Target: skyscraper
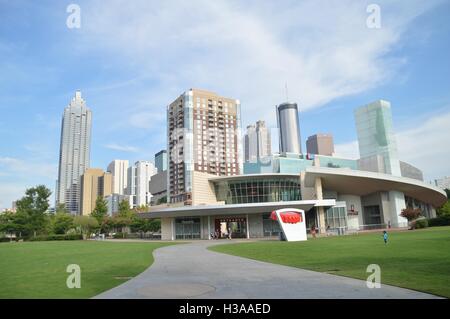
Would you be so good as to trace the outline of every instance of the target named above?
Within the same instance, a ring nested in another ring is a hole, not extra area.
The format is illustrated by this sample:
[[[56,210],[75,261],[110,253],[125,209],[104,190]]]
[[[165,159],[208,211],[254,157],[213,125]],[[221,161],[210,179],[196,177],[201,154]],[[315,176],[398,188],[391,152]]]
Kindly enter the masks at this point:
[[[384,173],[401,176],[400,162],[398,158],[397,146],[393,127],[390,101],[379,100],[356,109],[354,113],[357,131],[359,150],[362,163],[379,163],[378,171],[375,167],[363,167],[369,170]]]
[[[91,112],[86,105],[85,101],[82,99],[80,91],[76,91],[75,95],[72,99],[69,105],[65,108],[62,120],[59,163],[56,197],[56,205],[61,204],[65,204],[66,209],[73,214],[80,214],[80,178],[89,167],[90,163],[91,124],[92,118]]]
[[[372,103],[357,108],[354,113],[357,131],[359,150],[361,159],[358,162],[359,169],[398,176],[402,176],[400,164],[392,121],[391,105],[389,101],[379,100]],[[389,220],[394,227],[407,225],[407,220],[399,215],[406,206],[404,193],[397,191],[389,191],[386,196],[389,198],[390,212]],[[376,196],[385,196],[380,193]]]
[[[221,176],[238,175],[243,172],[241,132],[240,104],[239,100],[223,97],[211,92],[195,89],[189,89],[168,106],[167,112],[168,130],[168,196],[171,203],[182,202],[187,205],[192,204],[192,193],[194,181],[194,172],[198,172]]]
[[[85,171],[81,178],[81,198],[80,202],[81,206],[81,215],[87,215],[91,214],[95,207],[96,201],[98,197],[104,198],[106,196],[111,195],[112,191],[112,177],[111,173],[102,171],[102,169],[90,168]]]
[[[306,142],[307,149],[307,153],[310,154],[323,155],[328,156],[332,156],[334,152],[334,147],[333,136],[330,134],[314,134],[316,135],[309,136]]]
[[[114,194],[124,195],[126,191],[127,187],[128,178],[127,177],[129,163],[128,160],[113,160],[108,166],[107,171],[112,174],[112,181],[113,185],[112,192]]]
[[[155,165],[158,170],[158,173],[160,173],[166,170],[167,170],[167,151],[165,150],[161,150],[161,151],[155,154]]]
[[[247,126],[247,131],[244,137],[244,144],[245,162],[255,163],[256,162],[263,158],[271,155],[271,137],[270,132],[267,128],[264,121],[256,121],[256,125],[251,125]]]
[[[145,205],[150,205],[151,201],[152,195],[150,191],[150,183],[152,176],[157,175],[157,170],[153,163],[148,161],[137,161],[134,166],[128,167],[128,190],[127,195],[131,195],[131,202],[133,207],[137,207]]]
[[[278,127],[279,129],[279,149],[280,153],[292,153],[301,154],[301,144],[300,129],[298,113],[298,107],[296,103],[284,103],[276,107]]]

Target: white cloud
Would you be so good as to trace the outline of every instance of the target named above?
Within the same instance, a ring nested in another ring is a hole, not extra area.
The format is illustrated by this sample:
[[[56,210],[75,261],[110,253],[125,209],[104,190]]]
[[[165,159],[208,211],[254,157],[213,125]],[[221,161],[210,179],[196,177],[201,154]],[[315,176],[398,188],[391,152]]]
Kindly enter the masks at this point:
[[[137,147],[126,145],[121,145],[114,143],[110,143],[112,144],[108,144],[104,146],[109,149],[118,151],[123,152],[129,152],[134,153],[139,152],[139,149]]]
[[[419,124],[411,123],[412,128],[406,129],[399,131],[396,135],[399,156],[400,160],[407,162],[417,167],[423,171],[426,180],[431,180],[450,175],[450,165],[449,161],[450,155],[450,112],[435,115],[431,116],[425,121]],[[336,155],[355,159],[359,158],[358,145],[357,141],[353,141],[336,145]]]
[[[402,35],[414,18],[436,5],[440,1],[410,1],[406,4],[395,1],[378,1],[382,10],[382,29],[368,29],[366,25],[367,14],[366,7],[370,2],[345,0],[333,1],[279,1],[275,2],[218,0],[176,1],[135,1],[131,4],[123,1],[97,2],[83,5],[84,25],[84,37],[80,46],[86,50],[98,49],[125,56],[129,68],[135,68],[144,74],[150,74],[159,81],[149,89],[149,94],[157,96],[159,101],[148,106],[148,110],[160,111],[182,91],[191,87],[200,87],[240,99],[243,104],[244,124],[246,119],[254,119],[255,112],[270,125],[274,125],[273,106],[285,99],[284,85],[288,83],[290,100],[299,101],[302,110],[319,106],[336,98],[359,93],[390,80],[405,62],[405,58],[394,58],[387,55],[400,43]],[[132,120],[142,126],[147,124]]]
[[[5,208],[10,208],[12,201],[19,199],[24,196],[24,193],[26,189],[40,184],[47,185],[52,191],[55,184],[55,178],[57,175],[57,165],[31,157],[27,160],[5,156],[0,156],[0,209]],[[51,197],[49,202],[53,202],[53,197]]]

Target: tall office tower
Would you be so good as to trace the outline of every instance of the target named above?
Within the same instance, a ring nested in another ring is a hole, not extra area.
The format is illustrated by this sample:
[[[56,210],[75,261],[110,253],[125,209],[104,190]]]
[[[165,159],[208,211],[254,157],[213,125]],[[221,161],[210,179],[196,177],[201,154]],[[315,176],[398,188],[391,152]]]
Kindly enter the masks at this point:
[[[443,178],[435,180],[435,185],[440,188],[444,190],[446,189],[450,189],[450,177],[443,177]]]
[[[363,166],[367,163],[363,168],[372,171],[390,174],[397,176],[401,176],[400,162],[398,158],[397,146],[393,129],[391,107],[389,101],[379,100],[356,109],[354,113],[355,117],[360,155]]]
[[[301,154],[301,144],[300,129],[298,113],[298,107],[296,103],[283,103],[276,107],[278,127],[279,129],[279,149],[280,153],[292,153]]]
[[[401,176],[400,162],[398,158],[397,147],[393,129],[391,108],[390,101],[379,100],[358,108],[354,112],[356,124],[360,156],[358,163],[359,169],[362,170]],[[402,227],[407,225],[407,220],[400,216],[402,210],[406,207],[404,193],[397,191],[388,191],[389,203],[390,221],[394,227]]]
[[[56,188],[56,205],[61,204],[65,204],[66,209],[72,214],[80,214],[81,211],[79,206],[80,200],[80,178],[89,167],[90,163],[91,124],[92,118],[91,112],[87,107],[85,102],[81,96],[81,92],[77,90],[69,105],[65,108],[62,120],[59,163],[58,178]]]
[[[270,130],[268,130],[265,124],[265,121],[260,120],[256,122],[256,126],[257,140],[258,141],[257,148],[258,159],[272,155],[271,144],[271,137]]]
[[[81,213],[83,215],[87,215],[91,214],[95,207],[96,201],[98,197],[104,197],[112,194],[112,177],[111,173],[102,171],[102,169],[90,168],[85,171],[81,178],[81,201],[80,199]]]
[[[332,156],[334,152],[334,147],[333,136],[330,134],[317,134],[315,135],[309,136],[306,142],[307,149],[307,153],[310,154],[322,155],[327,156]]]
[[[150,205],[151,201],[152,195],[150,191],[150,183],[152,176],[157,175],[157,170],[153,163],[148,161],[137,161],[134,166],[129,167],[128,172],[128,190],[127,195],[131,196],[130,202],[131,202],[133,207],[136,207],[146,205]]]
[[[129,160],[114,160],[107,166],[107,171],[112,174],[112,181],[113,185],[112,192],[114,194],[124,195],[126,193],[128,178],[127,176],[129,164]]]
[[[160,173],[167,170],[167,151],[165,150],[161,150],[161,151],[155,154],[155,165],[158,170],[158,173]]]
[[[251,125],[247,126],[247,132],[244,137],[244,158],[245,162],[255,163],[260,160],[260,159],[271,155],[271,137],[270,132],[267,128],[264,121],[256,121],[256,125]]]
[[[246,134],[244,136],[244,161],[248,163],[256,163],[257,161],[258,156],[257,151],[258,144],[256,130],[256,126],[254,125],[248,125]]]
[[[168,132],[168,200],[172,203],[182,202],[186,205],[192,205],[192,195],[194,180],[194,172],[201,172],[221,176],[240,175],[243,171],[241,132],[240,101],[235,99],[222,97],[214,93],[196,89],[189,89],[168,106],[167,110]]]

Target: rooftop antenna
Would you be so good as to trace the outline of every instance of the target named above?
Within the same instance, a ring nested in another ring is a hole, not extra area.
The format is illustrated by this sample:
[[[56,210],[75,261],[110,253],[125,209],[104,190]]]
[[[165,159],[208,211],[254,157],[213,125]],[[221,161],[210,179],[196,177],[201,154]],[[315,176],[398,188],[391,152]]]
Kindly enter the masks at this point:
[[[285,83],[285,87],[286,101],[287,103],[289,101],[288,92],[288,87],[287,80]]]

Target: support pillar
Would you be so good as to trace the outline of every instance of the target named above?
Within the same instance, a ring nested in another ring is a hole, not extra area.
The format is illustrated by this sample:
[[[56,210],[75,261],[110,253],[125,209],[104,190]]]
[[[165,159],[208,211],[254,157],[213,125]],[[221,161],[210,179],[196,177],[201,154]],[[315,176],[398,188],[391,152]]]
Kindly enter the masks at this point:
[[[249,226],[249,217],[247,213],[246,216],[246,231],[247,239],[250,239]]]

